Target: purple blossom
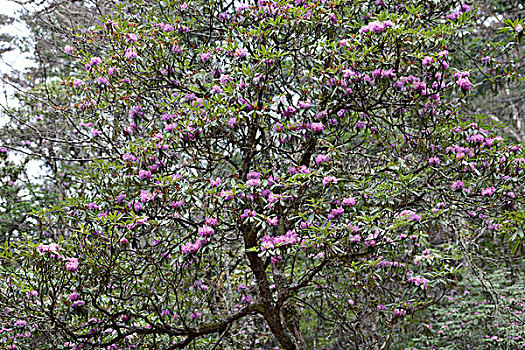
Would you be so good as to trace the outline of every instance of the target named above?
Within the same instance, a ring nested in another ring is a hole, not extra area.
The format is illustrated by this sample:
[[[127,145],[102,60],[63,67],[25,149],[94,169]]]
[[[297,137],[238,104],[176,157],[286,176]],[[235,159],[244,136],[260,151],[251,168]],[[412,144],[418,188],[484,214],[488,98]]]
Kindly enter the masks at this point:
[[[312,105],[313,104],[309,101],[299,101],[298,104],[299,108],[306,109],[310,108]]]
[[[267,218],[267,221],[268,225],[273,226],[278,226],[278,217],[273,217],[275,218]]]
[[[127,48],[125,51],[125,55],[126,59],[132,59],[137,57],[138,55],[134,48]]]
[[[454,20],[460,17],[461,16],[461,12],[460,11],[456,11],[452,13],[447,15],[445,19]]]
[[[422,221],[421,220],[421,215],[417,215],[414,211],[406,209],[405,209],[398,215],[404,218],[408,218],[409,221],[418,222]]]
[[[65,45],[64,50],[65,53],[69,55],[73,55],[75,51],[75,48],[70,45]]]
[[[332,218],[337,218],[343,215],[344,213],[344,209],[342,207],[339,207],[332,209],[330,214],[329,217]]]
[[[320,133],[323,132],[324,128],[324,127],[323,123],[311,123],[309,127],[310,129],[311,130],[316,133]]]
[[[273,237],[268,235],[264,236],[262,240],[261,249],[262,251],[271,250],[281,247],[285,246],[294,245],[299,242],[299,237],[294,231],[290,230],[285,235]]]
[[[78,263],[78,259],[76,258],[67,258],[66,267],[67,270],[70,271],[74,272],[77,271],[79,265]]]
[[[74,79],[73,84],[74,87],[77,88],[83,85],[85,85],[85,82],[83,80],[79,79]]]
[[[203,52],[205,53],[201,53],[201,58],[202,62],[207,62],[211,57],[211,53],[209,52]]]
[[[127,43],[132,42],[136,42],[138,39],[137,35],[133,33],[127,33],[126,35],[125,33],[126,41]]]
[[[97,57],[92,57],[90,60],[89,66],[92,67],[94,67],[98,65],[103,62],[102,61],[101,58]]]
[[[14,326],[18,327],[22,327],[26,325],[28,323],[24,320],[17,320],[14,324]]]
[[[128,161],[133,162],[137,159],[136,157],[129,153],[127,153],[122,156],[122,157],[124,161]]]
[[[357,129],[360,130],[364,129],[367,126],[368,122],[366,121],[357,121],[356,124],[355,123]]]
[[[57,244],[53,243],[52,243],[48,245],[41,243],[37,248],[38,251],[41,252],[56,252],[58,251],[60,247]]]
[[[422,65],[424,66],[428,66],[434,62],[434,59],[432,57],[428,56],[426,56],[422,61]]]
[[[227,201],[233,199],[234,197],[231,190],[227,191],[226,190],[222,190],[220,194],[220,195],[223,199]]]
[[[211,90],[212,95],[213,94],[222,93],[223,91],[223,90],[220,86],[216,85],[214,85]]]
[[[257,214],[255,210],[245,209],[243,213],[243,214],[240,215],[241,218],[255,217]]]
[[[212,227],[205,225],[203,226],[198,228],[198,232],[199,236],[206,238],[210,238],[212,237],[214,233],[214,229]]]
[[[348,198],[344,198],[342,202],[342,205],[347,206],[354,206],[356,203],[355,199],[352,197],[346,197]]]
[[[247,181],[247,185],[251,187],[256,187],[260,186],[261,183],[259,179],[257,178],[252,178]]]
[[[179,209],[183,207],[185,204],[184,200],[180,200],[178,201],[172,201],[171,203],[171,207],[175,209]]]
[[[253,171],[247,174],[247,179],[258,179],[260,178],[260,174],[257,172]]]
[[[408,282],[414,283],[417,287],[418,286],[422,285],[424,289],[428,289],[428,283],[429,281],[425,278],[419,275],[417,276],[413,276],[409,277]]]
[[[136,212],[138,212],[142,210],[143,208],[143,204],[140,202],[135,202],[133,205],[133,210]]]
[[[318,154],[315,159],[317,165],[320,165],[325,162],[329,162],[330,159],[328,155],[320,154]]]
[[[87,208],[91,210],[100,210],[100,206],[97,204],[92,202],[87,204]]]
[[[496,191],[497,190],[493,187],[489,187],[485,189],[482,189],[481,194],[483,196],[492,196]]]
[[[240,57],[244,58],[248,56],[249,55],[247,50],[243,48],[239,48],[235,50],[234,57]]]
[[[326,176],[328,177],[324,177],[322,181],[324,187],[326,187],[330,185],[331,184],[337,184],[338,182],[338,181],[335,177],[331,176]]]
[[[325,110],[323,111],[322,111],[316,115],[316,117],[319,121],[320,120],[326,117],[327,115],[327,111]]]
[[[430,159],[429,157],[428,163],[431,165],[440,165],[440,161],[439,157],[431,157]]]
[[[219,177],[217,177],[214,181],[211,177],[210,180],[210,185],[213,187],[218,187],[221,183],[221,178]]]
[[[282,115],[285,117],[289,117],[292,116],[296,113],[296,109],[292,106],[288,106],[282,111]]]
[[[458,85],[462,90],[467,91],[470,89],[472,84],[471,83],[467,77],[461,77],[463,78],[459,78],[457,82]]]
[[[181,247],[181,252],[184,254],[192,254],[197,252],[201,247],[201,242],[202,241],[198,240],[194,243],[190,242],[188,242]]]
[[[238,118],[233,117],[229,118],[228,123],[228,124],[230,128],[234,128],[236,124],[237,125],[238,124],[237,119]]]
[[[103,77],[98,77],[97,80],[97,84],[102,85],[104,85],[109,86],[110,84],[109,80],[107,78]]]
[[[81,307],[85,305],[85,302],[81,300],[80,300],[73,302],[71,305],[72,308],[76,308]]]
[[[220,13],[218,17],[219,21],[223,22],[228,20],[229,18],[229,14],[225,12],[221,13]]]
[[[456,191],[464,189],[465,185],[461,180],[457,180],[459,181],[454,182],[451,186],[452,189]]]
[[[69,295],[68,297],[71,302],[73,302],[79,300],[81,296],[76,292],[74,292],[70,294]]]
[[[392,27],[394,23],[392,21],[388,20],[386,21],[380,22],[376,21],[372,22],[367,25],[362,27],[358,32],[362,34],[370,32],[373,33],[379,33],[383,31],[388,27]]]
[[[206,221],[206,225],[213,227],[217,225],[218,224],[218,220],[215,218],[206,218],[205,223]]]
[[[139,169],[139,178],[142,180],[148,180],[152,178],[152,174],[150,170],[145,170],[141,169],[140,171]]]
[[[142,203],[145,203],[153,199],[154,197],[154,195],[147,190],[141,190],[140,197]]]

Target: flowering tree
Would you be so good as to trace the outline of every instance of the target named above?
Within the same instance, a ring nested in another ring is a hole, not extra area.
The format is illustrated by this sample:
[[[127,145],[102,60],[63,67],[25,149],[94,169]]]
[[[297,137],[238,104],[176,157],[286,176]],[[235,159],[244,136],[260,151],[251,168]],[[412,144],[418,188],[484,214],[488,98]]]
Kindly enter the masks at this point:
[[[450,65],[449,44],[471,27],[474,11],[454,1],[260,1],[254,5],[215,1],[135,1],[117,7],[114,15],[103,19],[104,25],[64,47],[65,52],[78,60],[84,68],[62,82],[69,97],[54,112],[73,128],[71,143],[88,144],[95,158],[77,183],[70,184],[68,199],[38,214],[42,232],[59,225],[62,237],[45,241],[30,240],[3,249],[0,292],[3,343],[8,347],[106,348],[210,348],[278,346],[283,349],[332,348],[382,349],[397,342],[417,313],[439,300],[457,275],[477,235],[519,242],[519,227],[523,222],[523,148],[506,142],[479,116],[466,117],[457,112],[472,87],[468,72]]]

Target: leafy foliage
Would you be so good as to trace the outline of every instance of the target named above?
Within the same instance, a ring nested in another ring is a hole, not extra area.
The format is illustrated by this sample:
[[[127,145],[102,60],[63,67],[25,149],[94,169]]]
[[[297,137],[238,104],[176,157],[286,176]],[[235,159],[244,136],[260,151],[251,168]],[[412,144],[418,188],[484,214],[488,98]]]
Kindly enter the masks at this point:
[[[6,247],[1,258],[0,316],[9,326],[3,339],[5,346],[72,348],[206,348],[234,346],[293,349],[322,348],[379,349],[403,340],[421,313],[438,302],[455,285],[480,236],[512,246],[518,242],[523,222],[524,148],[505,141],[482,115],[465,117],[460,111],[472,87],[470,75],[448,49],[471,27],[476,15],[469,7],[452,1],[434,2],[411,0],[387,4],[381,1],[261,1],[252,4],[161,0],[128,2],[116,6],[115,13],[102,19],[100,27],[79,35],[63,49],[83,68],[57,85],[53,109],[44,108],[69,138],[64,149],[93,159],[64,191],[64,199],[36,215],[44,232],[61,232],[50,239],[32,238]]]

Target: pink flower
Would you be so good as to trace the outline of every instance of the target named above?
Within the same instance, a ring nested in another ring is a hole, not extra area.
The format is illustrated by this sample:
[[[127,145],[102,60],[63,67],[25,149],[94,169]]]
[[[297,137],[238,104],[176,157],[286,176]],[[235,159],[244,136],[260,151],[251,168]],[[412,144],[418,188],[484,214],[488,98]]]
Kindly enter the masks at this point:
[[[75,50],[74,47],[73,47],[69,45],[65,45],[64,50],[65,53],[69,55],[73,55]]]
[[[177,201],[172,201],[170,205],[171,205],[171,207],[175,209],[179,209],[183,207],[185,204],[184,200],[181,200]]]
[[[421,215],[417,215],[414,211],[405,209],[407,210],[400,211],[402,212],[398,215],[404,218],[408,218],[410,220],[408,221],[419,222],[421,221]]]
[[[78,292],[74,292],[70,294],[69,295],[68,297],[71,302],[72,302],[76,301],[80,299],[80,294],[76,293]]]
[[[433,63],[434,59],[432,57],[428,56],[426,56],[422,61],[422,65],[425,66],[427,66]]]
[[[461,15],[460,11],[456,11],[452,13],[447,15],[446,18],[446,19],[453,20],[459,18]]]
[[[97,84],[109,86],[110,84],[108,79],[104,77],[100,77],[98,78],[97,79]]]
[[[211,90],[211,92],[212,94],[221,93],[223,92],[223,89],[219,86],[218,85],[214,85]]]
[[[299,108],[306,109],[310,108],[312,105],[312,103],[308,101],[299,101],[298,104]]]
[[[219,177],[217,177],[214,181],[211,177],[210,180],[210,185],[213,187],[218,187],[221,183],[221,178]]]
[[[268,202],[271,203],[276,203],[279,199],[275,194],[271,193],[268,197]]]
[[[147,180],[152,178],[152,174],[150,170],[140,170],[139,173],[139,178],[142,180]]]
[[[183,254],[191,254],[195,253],[200,249],[201,245],[199,240],[195,243],[188,242],[181,247],[181,250]]]
[[[324,177],[322,181],[324,187],[326,187],[330,185],[331,184],[337,184],[338,182],[338,181],[335,177],[331,176],[326,176],[328,177]]]
[[[257,178],[252,178],[247,181],[247,185],[251,187],[256,187],[260,186],[261,183],[259,179]]]
[[[352,197],[346,197],[348,198],[344,198],[342,202],[342,205],[347,206],[354,206],[356,203],[355,199]]]
[[[214,233],[214,229],[212,227],[205,225],[203,227],[199,227],[198,230],[198,234],[202,237],[206,238],[210,238],[212,237]]]
[[[79,79],[74,79],[73,84],[75,88],[78,88],[80,86],[85,85],[85,82]]]
[[[135,42],[139,39],[137,37],[134,33],[128,33],[124,36],[126,36],[126,41],[127,43],[131,42]]]
[[[23,326],[24,326],[28,323],[26,321],[22,320],[18,320],[13,324],[18,327]]]
[[[440,165],[440,159],[437,157],[431,157],[430,159],[429,157],[428,163],[431,165]]]
[[[237,48],[234,54],[234,57],[243,57],[243,58],[248,56],[248,53],[246,49],[242,48],[238,49]]]
[[[458,85],[462,90],[467,91],[470,89],[472,84],[471,83],[467,77],[461,77],[463,78],[459,78],[457,82]]]
[[[236,118],[234,117],[231,118],[229,118],[228,123],[228,124],[230,128],[234,128],[238,123]]]
[[[457,191],[458,190],[462,190],[465,186],[465,185],[462,181],[458,180],[459,181],[454,182],[451,186],[452,189]]]
[[[78,267],[78,259],[76,258],[67,258],[68,262],[66,264],[66,269],[73,272],[77,271]]]
[[[490,188],[482,189],[481,194],[483,196],[492,196],[496,191],[497,190],[493,187],[488,187]]]
[[[129,48],[125,50],[125,57],[128,59],[132,59],[137,57],[138,55],[134,48]]]
[[[428,289],[428,283],[429,281],[423,277],[419,275],[417,276],[413,276],[409,277],[408,282],[414,283],[417,287],[418,286],[422,285],[424,289]]]
[[[257,172],[251,171],[253,172],[248,173],[247,175],[247,179],[258,179],[260,178],[260,174]]]
[[[142,203],[145,203],[153,199],[154,197],[154,195],[147,190],[141,190],[140,197]]]
[[[276,218],[267,218],[267,221],[268,225],[273,226],[278,226],[278,217],[274,217]]]
[[[223,199],[227,201],[233,199],[234,197],[231,190],[228,191],[222,190],[220,194],[220,195]]]
[[[324,127],[323,123],[311,123],[310,126],[310,130],[311,130],[316,133],[320,133],[323,132],[324,128]]]
[[[52,243],[48,245],[41,243],[37,248],[38,251],[41,252],[56,252],[59,250],[59,246],[57,244],[53,243]]]
[[[245,209],[243,213],[243,214],[240,215],[241,218],[255,217],[257,214],[255,210],[253,210]]]
[[[101,58],[97,57],[92,57],[89,64],[92,67],[99,65],[101,62],[102,64],[102,62]]]
[[[206,218],[205,222],[207,223],[205,224],[211,227],[213,227],[217,225],[218,224],[218,220],[215,218]]]
[[[317,165],[320,165],[325,162],[329,162],[330,159],[328,155],[320,154],[318,154],[315,160]]]
[[[207,62],[211,57],[211,53],[209,52],[203,52],[205,53],[201,53],[201,58],[202,62]]]

